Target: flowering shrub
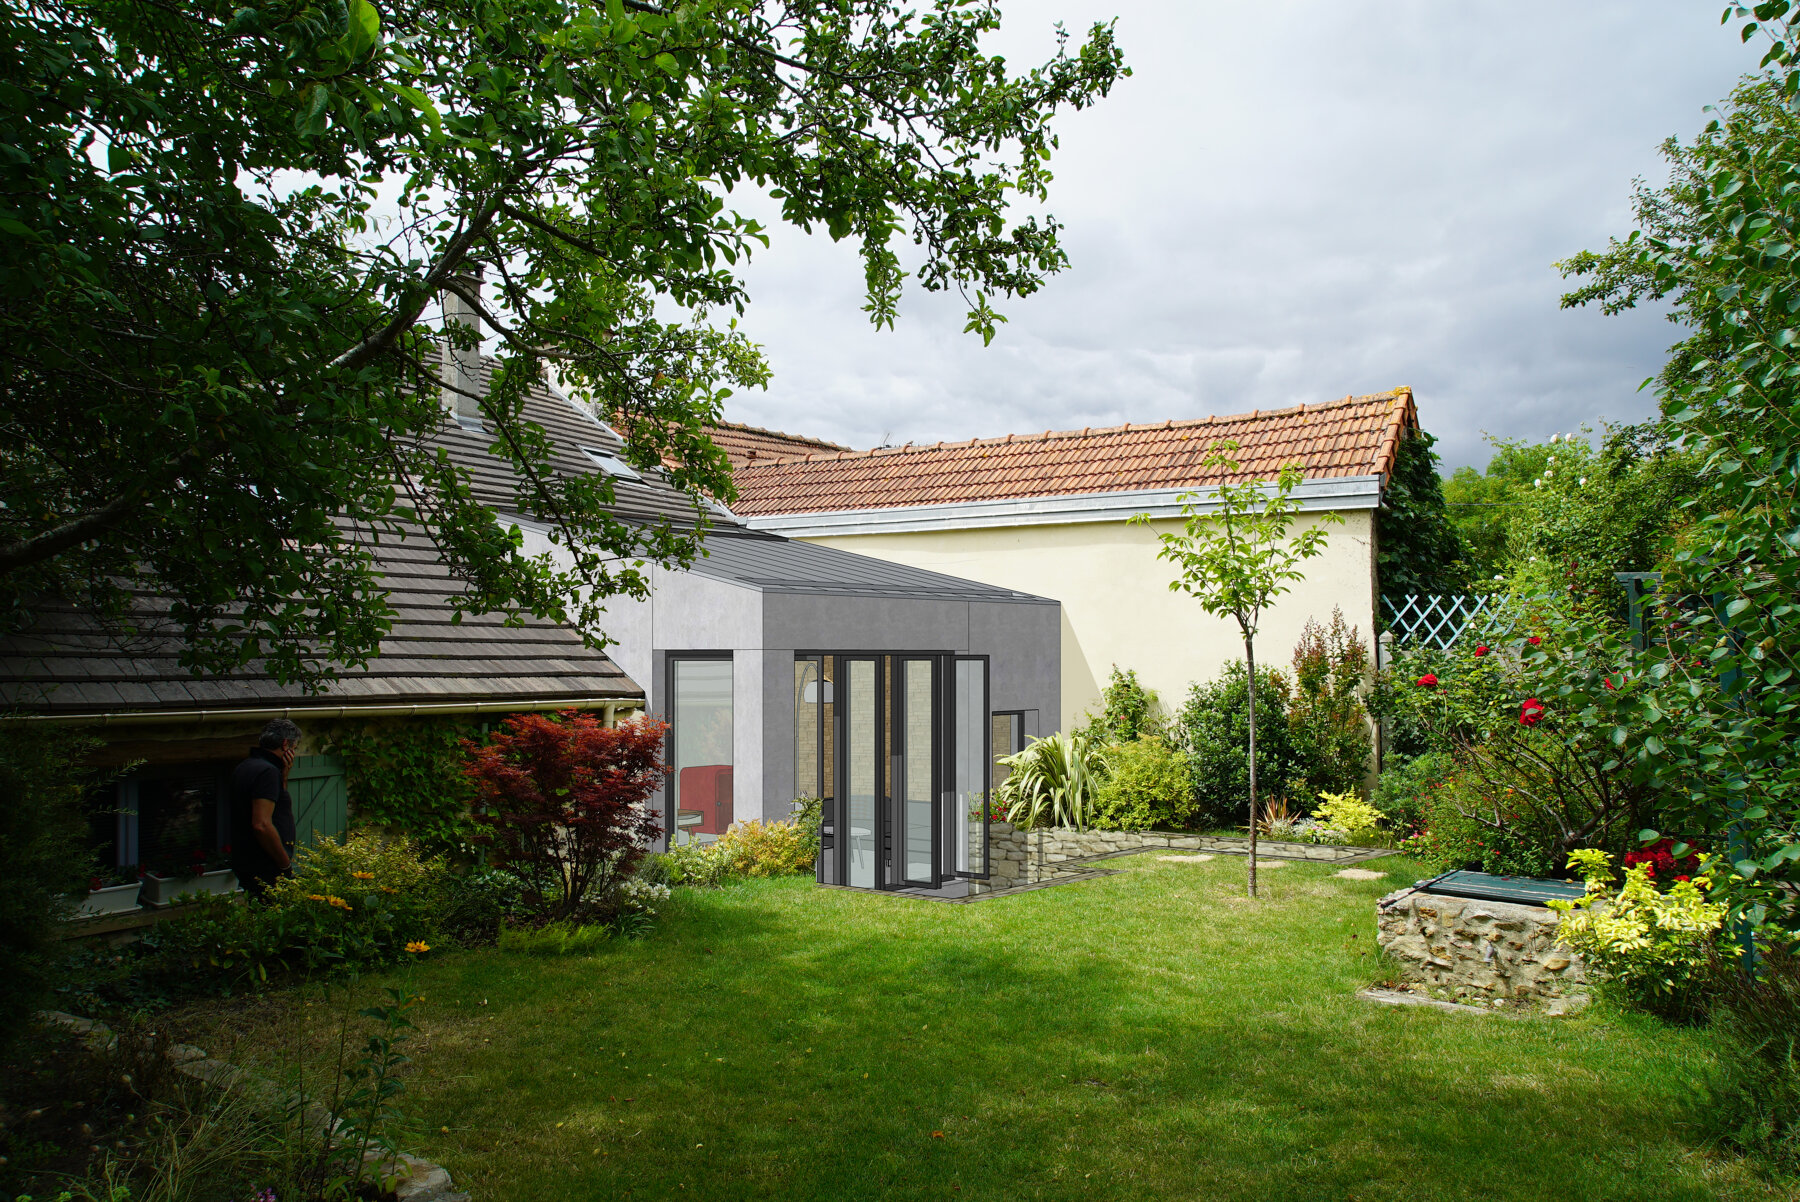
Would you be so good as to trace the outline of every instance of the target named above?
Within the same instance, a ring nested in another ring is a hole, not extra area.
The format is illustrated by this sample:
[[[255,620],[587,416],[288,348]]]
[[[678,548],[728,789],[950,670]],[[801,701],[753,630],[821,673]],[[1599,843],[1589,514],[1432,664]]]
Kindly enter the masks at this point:
[[[1524,599],[1505,613],[1522,633],[1444,652],[1407,655],[1377,688],[1377,711],[1402,737],[1449,756],[1452,765],[1432,797],[1425,835],[1414,832],[1415,849],[1448,865],[1474,861],[1537,873],[1557,870],[1572,850],[1584,847],[1623,848],[1632,832],[1645,824],[1653,796],[1644,754],[1656,750],[1639,734],[1653,702],[1638,666],[1640,655],[1614,631],[1543,600]],[[1434,688],[1407,687],[1423,666],[1436,681]]]
[[[720,885],[732,874],[733,862],[732,848],[721,840],[710,843],[691,840],[685,843],[675,844],[657,858],[652,876],[662,876],[668,884],[701,887],[714,887]]]
[[[149,961],[145,976],[170,993],[221,992],[293,975],[307,976],[381,967],[406,960],[409,945],[428,946],[439,939],[439,918],[451,879],[441,860],[420,858],[418,846],[407,840],[388,840],[373,834],[353,834],[342,843],[326,840],[300,853],[293,876],[275,882],[268,891],[268,905],[254,908],[219,899],[197,907],[187,917],[159,925],[142,940]]]
[[[1664,893],[1652,883],[1650,866],[1643,862],[1627,867],[1623,883],[1616,892],[1609,886],[1615,878],[1607,852],[1581,848],[1570,855],[1568,867],[1577,869],[1587,882],[1587,892],[1580,900],[1551,900],[1546,904],[1563,914],[1560,941],[1582,954],[1603,983],[1628,1003],[1672,1018],[1688,1018],[1699,1012],[1707,993],[1718,985],[1721,965],[1737,953],[1736,945],[1715,940],[1729,907],[1705,900],[1711,881],[1704,875],[1675,883]]]
[[[1626,853],[1622,860],[1626,868],[1641,864],[1645,866],[1651,879],[1659,883],[1674,883],[1688,880],[1700,872],[1699,854],[1685,845],[1679,845],[1672,837],[1664,837],[1638,850]],[[1682,856],[1674,854],[1678,845],[1684,849]]]
[[[1303,800],[1327,792],[1358,791],[1367,773],[1372,750],[1368,714],[1362,695],[1368,678],[1368,651],[1356,627],[1347,623],[1336,609],[1328,626],[1307,620],[1292,656],[1293,688],[1286,716],[1293,753],[1293,776],[1286,782],[1290,796]],[[1263,752],[1259,741],[1259,762]]]
[[[1314,820],[1313,837],[1318,842],[1340,844],[1361,844],[1381,837],[1379,829],[1383,816],[1380,811],[1354,793],[1324,793],[1320,795],[1321,805],[1311,814]]]
[[[668,770],[660,757],[668,724],[639,718],[609,729],[591,714],[570,710],[554,716],[523,714],[510,716],[484,747],[465,740],[469,758],[466,772],[475,793],[473,820],[481,832],[474,840],[525,884],[525,900],[541,920],[569,919],[608,894],[608,881],[629,875],[661,828],[646,803]]]

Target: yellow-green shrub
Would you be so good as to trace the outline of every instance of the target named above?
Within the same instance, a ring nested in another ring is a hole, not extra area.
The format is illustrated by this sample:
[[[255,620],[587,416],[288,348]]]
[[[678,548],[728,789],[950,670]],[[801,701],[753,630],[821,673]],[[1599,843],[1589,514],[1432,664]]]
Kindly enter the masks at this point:
[[[1091,821],[1096,828],[1117,830],[1178,829],[1186,826],[1197,810],[1188,757],[1155,737],[1145,737],[1129,743],[1106,747],[1100,754],[1106,776],[1094,790]]]
[[[718,846],[729,859],[731,874],[749,877],[770,877],[812,871],[817,849],[805,830],[795,823],[748,821],[735,824],[719,841]]]
[[[1546,904],[1562,913],[1560,941],[1583,955],[1590,969],[1624,1002],[1673,1018],[1691,1017],[1704,1005],[1706,992],[1717,984],[1717,973],[1738,953],[1736,946],[1716,940],[1729,906],[1705,900],[1712,881],[1706,875],[1674,883],[1667,892],[1657,890],[1646,864],[1627,867],[1623,884],[1616,893],[1609,886],[1615,878],[1608,853],[1587,848],[1571,854],[1568,866],[1579,870],[1587,882],[1586,896],[1571,901],[1551,900]],[[1701,857],[1702,873],[1708,868],[1708,857]]]
[[[1312,812],[1316,834],[1326,841],[1356,844],[1371,842],[1380,837],[1380,825],[1383,819],[1382,812],[1355,793],[1346,791],[1341,793],[1323,792],[1319,794],[1321,805]]]

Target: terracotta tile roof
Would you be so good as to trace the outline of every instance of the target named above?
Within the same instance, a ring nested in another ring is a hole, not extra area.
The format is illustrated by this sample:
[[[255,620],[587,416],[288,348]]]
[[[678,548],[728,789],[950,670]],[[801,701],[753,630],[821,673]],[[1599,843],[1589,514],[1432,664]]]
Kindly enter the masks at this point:
[[[707,428],[708,437],[728,456],[735,471],[749,464],[782,459],[848,452],[851,448],[823,440],[798,436],[737,423],[719,422]]]
[[[1390,473],[1400,437],[1419,424],[1411,389],[1403,387],[1386,392],[1290,408],[1151,425],[1135,425],[828,454],[741,465],[735,470],[739,496],[731,508],[741,516],[833,511],[1214,485],[1228,478],[1201,465],[1216,441],[1229,438],[1239,443],[1237,481],[1272,478],[1283,464],[1300,461],[1309,479]]]

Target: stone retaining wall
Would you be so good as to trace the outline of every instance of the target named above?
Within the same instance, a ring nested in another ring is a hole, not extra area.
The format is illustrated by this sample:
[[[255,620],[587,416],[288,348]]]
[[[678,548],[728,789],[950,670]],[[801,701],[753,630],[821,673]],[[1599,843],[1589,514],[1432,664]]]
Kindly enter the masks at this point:
[[[1209,841],[1205,836],[1152,832],[1080,831],[1069,828],[1049,828],[1042,832],[1042,869],[1039,865],[1039,836],[1036,831],[1022,830],[1002,821],[989,824],[989,872],[988,891],[1036,883],[1067,871],[1068,861],[1147,847],[1198,851]]]
[[[1378,943],[1399,965],[1406,981],[1432,995],[1451,998],[1549,1002],[1558,1011],[1587,1001],[1587,981],[1581,956],[1558,943],[1559,914],[1544,907],[1467,899],[1417,892],[1391,894],[1377,903]]]
[[[979,892],[1039,883],[1081,869],[1091,857],[1142,849],[1165,849],[1184,853],[1207,852],[1242,855],[1248,851],[1247,838],[1173,832],[1081,830],[1059,827],[1045,829],[1042,834],[1042,865],[1040,869],[1038,832],[1019,829],[1006,822],[989,823],[990,879]],[[1389,853],[1380,850],[1321,844],[1308,844],[1261,840],[1258,855],[1270,859],[1301,860],[1348,864]]]

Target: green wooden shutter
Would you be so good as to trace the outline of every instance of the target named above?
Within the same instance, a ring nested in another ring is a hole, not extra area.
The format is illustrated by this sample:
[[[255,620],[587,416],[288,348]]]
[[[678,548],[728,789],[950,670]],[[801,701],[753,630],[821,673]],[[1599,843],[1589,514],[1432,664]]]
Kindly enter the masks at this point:
[[[298,756],[289,774],[288,783],[295,813],[297,844],[310,847],[320,838],[342,839],[347,829],[347,795],[344,763],[340,757],[329,755]]]

